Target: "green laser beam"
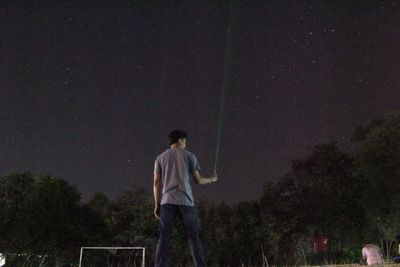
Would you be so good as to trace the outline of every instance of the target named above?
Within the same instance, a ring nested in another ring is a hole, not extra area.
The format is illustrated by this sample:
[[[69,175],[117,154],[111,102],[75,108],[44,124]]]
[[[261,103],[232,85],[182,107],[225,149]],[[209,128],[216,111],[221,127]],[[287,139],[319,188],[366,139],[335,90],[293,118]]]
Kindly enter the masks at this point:
[[[217,141],[215,154],[214,169],[215,170],[217,169],[218,159],[219,159],[221,138],[223,126],[224,106],[225,98],[225,94],[230,83],[231,70],[232,50],[233,45],[232,42],[232,36],[237,2],[236,0],[230,0],[230,8],[228,25],[226,39],[225,51],[224,72],[223,81],[220,94],[220,98],[219,117],[218,122]]]

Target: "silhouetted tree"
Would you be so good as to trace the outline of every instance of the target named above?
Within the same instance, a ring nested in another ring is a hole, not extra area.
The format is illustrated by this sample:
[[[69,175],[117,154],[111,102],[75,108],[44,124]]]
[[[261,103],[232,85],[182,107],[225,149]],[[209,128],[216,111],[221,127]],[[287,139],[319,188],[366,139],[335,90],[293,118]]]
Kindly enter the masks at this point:
[[[329,237],[331,249],[337,250],[338,247],[351,246],[359,240],[364,220],[364,212],[361,204],[362,192],[360,188],[360,180],[354,175],[352,158],[345,153],[340,151],[335,144],[315,145],[311,150],[311,155],[303,160],[296,160],[292,162],[291,170],[286,176],[275,183],[270,183],[265,186],[261,204],[265,220],[269,220],[269,230],[272,234],[271,238],[277,245],[275,255],[279,255],[279,262],[292,262],[300,256],[296,254],[298,244],[304,243],[305,237],[310,236],[315,229],[321,230]]]
[[[56,256],[57,261],[61,261],[65,258],[79,255],[79,248],[82,241],[82,234],[79,225],[80,194],[75,187],[70,185],[63,179],[50,176],[44,176],[36,180],[32,191],[27,200],[29,204],[26,212],[30,218],[29,229],[32,244],[31,248],[35,254],[43,254]]]
[[[381,240],[384,245],[385,252],[390,252],[390,248],[393,243],[394,236],[399,233],[400,209],[400,188],[399,184],[400,176],[400,113],[394,113],[389,115],[378,123],[373,122],[365,128],[363,138],[355,139],[357,146],[355,156],[358,175],[364,180],[364,195],[363,202],[367,215],[367,226],[365,230],[365,237],[370,240]]]
[[[14,253],[27,250],[32,244],[30,233],[28,226],[32,220],[26,212],[28,204],[27,199],[34,187],[34,177],[29,173],[13,173],[6,176],[0,177],[0,227],[1,231],[0,240],[0,248],[3,253]]]

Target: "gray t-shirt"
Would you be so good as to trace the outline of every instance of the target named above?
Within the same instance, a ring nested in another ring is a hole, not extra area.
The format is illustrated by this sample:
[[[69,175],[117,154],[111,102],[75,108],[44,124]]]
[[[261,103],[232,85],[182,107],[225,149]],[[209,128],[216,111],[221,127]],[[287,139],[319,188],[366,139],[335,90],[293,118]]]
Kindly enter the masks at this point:
[[[154,172],[155,173],[161,174],[162,192],[161,201],[161,205],[168,204],[194,206],[194,201],[190,181],[192,177],[192,173],[195,171],[200,171],[200,167],[196,156],[192,153],[184,149],[178,148],[174,148],[172,149],[168,149],[157,157],[155,161]]]

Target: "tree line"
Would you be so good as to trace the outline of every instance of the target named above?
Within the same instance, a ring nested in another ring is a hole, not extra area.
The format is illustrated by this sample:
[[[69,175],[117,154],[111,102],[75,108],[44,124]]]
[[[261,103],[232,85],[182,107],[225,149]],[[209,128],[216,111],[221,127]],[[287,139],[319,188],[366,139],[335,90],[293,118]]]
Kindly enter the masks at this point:
[[[280,265],[308,265],[312,260],[311,237],[316,229],[328,237],[328,261],[336,263],[358,263],[362,245],[367,242],[373,242],[381,246],[388,259],[395,254],[394,238],[400,231],[398,224],[400,220],[400,113],[393,113],[380,120],[374,120],[364,127],[356,128],[352,139],[354,146],[351,152],[342,151],[336,143],[318,144],[310,147],[310,153],[306,158],[293,160],[287,173],[277,181],[265,183],[260,200],[229,205],[223,203],[203,202],[198,204],[198,209],[206,258],[209,266],[257,266]],[[76,266],[79,256],[79,249],[83,246],[145,246],[147,250],[147,262],[151,263],[157,239],[157,222],[154,218],[152,194],[140,188],[131,188],[120,194],[117,199],[111,200],[102,193],[95,193],[87,203],[82,203],[78,190],[62,178],[47,176],[36,177],[29,173],[11,173],[0,178],[0,253],[7,255],[25,255],[25,259],[31,255],[46,255],[52,262],[53,266]],[[172,266],[190,266],[191,262],[182,228],[175,228],[172,240]]]

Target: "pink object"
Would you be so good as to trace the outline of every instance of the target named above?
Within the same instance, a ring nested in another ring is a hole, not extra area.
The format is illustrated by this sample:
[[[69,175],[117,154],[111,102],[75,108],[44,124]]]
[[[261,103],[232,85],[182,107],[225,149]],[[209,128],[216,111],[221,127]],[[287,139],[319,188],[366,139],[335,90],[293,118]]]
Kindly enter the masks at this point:
[[[368,267],[369,266],[376,266],[383,265],[383,259],[382,255],[378,246],[371,244],[366,244],[362,249],[362,253],[363,259],[366,259]]]

